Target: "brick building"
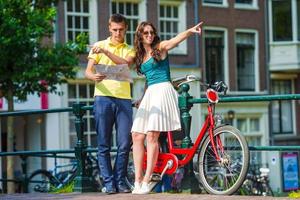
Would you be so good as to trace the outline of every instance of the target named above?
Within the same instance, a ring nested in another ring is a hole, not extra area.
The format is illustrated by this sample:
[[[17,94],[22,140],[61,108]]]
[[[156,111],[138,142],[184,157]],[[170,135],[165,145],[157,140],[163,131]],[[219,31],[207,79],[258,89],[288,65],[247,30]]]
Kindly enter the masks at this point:
[[[162,39],[167,39],[201,21],[205,22],[202,36],[193,36],[170,52],[171,77],[179,77],[188,74],[193,74],[200,77],[203,81],[209,83],[220,80],[225,81],[229,87],[228,94],[233,96],[296,93],[300,93],[300,70],[298,49],[300,24],[298,15],[299,5],[299,0],[270,0],[266,1],[258,0],[69,0],[59,2],[57,6],[57,16],[53,43],[63,43],[73,39],[81,32],[88,32],[90,44],[108,37],[108,20],[111,14],[120,13],[127,16],[129,27],[125,40],[132,45],[135,29],[138,23],[145,20],[149,20],[155,24]],[[231,123],[239,129],[246,137],[249,145],[265,146],[271,144],[299,144],[300,117],[299,102],[283,101],[277,102],[219,103],[216,111],[222,115],[226,123]],[[16,146],[17,150],[68,149],[74,147],[77,138],[74,123],[75,116],[70,113],[52,113],[52,114],[17,117],[15,122],[20,129],[16,130]],[[69,80],[67,84],[59,86],[64,95],[60,96],[48,94],[48,108],[59,108],[71,106],[76,101],[83,102],[87,105],[92,105],[94,84],[84,77],[84,72],[87,62],[85,53],[81,58],[80,69],[76,80]],[[275,169],[280,163],[281,153],[270,154],[266,152],[251,152],[251,164],[268,166],[273,169],[275,174],[282,172]],[[195,138],[206,113],[206,104],[193,105],[191,112],[192,117],[191,137]],[[92,112],[88,110],[85,116],[85,139],[88,146],[96,146],[96,132]],[[134,82],[132,86],[132,94],[133,100],[139,98],[143,91],[144,79],[132,71]],[[33,109],[41,109],[40,98],[31,95],[28,102],[16,105],[16,110]],[[198,83],[191,83],[190,94],[198,99],[203,92]],[[50,166],[54,163],[38,162],[30,162],[29,171],[44,165]],[[1,140],[5,141],[6,119],[1,119]],[[273,181],[273,189],[281,188],[280,177]],[[2,110],[7,108],[4,100]]]

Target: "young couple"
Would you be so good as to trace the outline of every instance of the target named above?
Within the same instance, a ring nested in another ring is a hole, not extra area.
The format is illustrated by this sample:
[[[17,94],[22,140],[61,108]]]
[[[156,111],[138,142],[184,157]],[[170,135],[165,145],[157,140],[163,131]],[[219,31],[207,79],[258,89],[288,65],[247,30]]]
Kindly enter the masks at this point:
[[[100,170],[103,177],[106,190],[106,193],[111,194],[118,192],[131,192],[125,182],[125,178],[127,171],[128,156],[132,139],[133,143],[133,155],[135,171],[135,181],[133,194],[148,194],[152,189],[154,184],[151,181],[151,177],[159,152],[159,147],[158,140],[160,132],[164,132],[181,129],[178,105],[178,98],[177,93],[170,82],[170,73],[168,51],[175,47],[194,33],[201,34],[201,30],[202,22],[170,39],[161,42],[156,29],[151,22],[141,22],[136,29],[134,43],[134,49],[131,49],[124,41],[127,28],[126,20],[121,14],[115,14],[110,17],[109,24],[110,37],[105,40],[95,43],[88,57],[88,62],[85,74],[87,78],[95,81],[95,90],[94,113],[98,144],[98,157]],[[134,121],[132,122],[132,112],[130,90],[130,83],[125,81],[120,81],[105,79],[104,75],[95,73],[94,64],[104,64],[109,65],[126,64],[130,65],[135,64],[137,73],[146,76],[146,90],[144,95],[139,104]],[[112,129],[114,125],[116,129],[117,143],[117,154],[113,169],[111,165],[110,154]],[[144,143],[146,139],[147,163],[145,174],[142,168],[145,151]]]

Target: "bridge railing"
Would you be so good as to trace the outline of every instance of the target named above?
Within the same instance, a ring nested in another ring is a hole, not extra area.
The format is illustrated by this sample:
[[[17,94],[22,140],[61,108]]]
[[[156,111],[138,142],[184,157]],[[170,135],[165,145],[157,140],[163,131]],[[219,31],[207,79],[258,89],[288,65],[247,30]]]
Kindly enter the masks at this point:
[[[56,113],[65,112],[72,112],[75,116],[75,127],[77,136],[77,140],[74,150],[35,151],[4,152],[0,152],[0,157],[11,156],[19,156],[22,160],[22,169],[24,185],[28,184],[27,166],[26,159],[31,156],[43,156],[50,155],[54,157],[58,154],[74,153],[77,160],[79,172],[75,179],[74,192],[87,192],[92,191],[92,185],[85,170],[85,162],[88,150],[87,146],[83,138],[84,136],[84,122],[83,117],[87,110],[92,110],[92,106],[87,106],[81,103],[74,103],[72,107],[66,108],[39,110],[16,111],[12,112],[4,112],[0,113],[0,117],[14,116],[18,116],[34,114]],[[192,143],[190,136],[191,116],[189,112],[193,104],[202,103],[207,103],[207,98],[194,98],[188,93],[189,89],[189,85],[184,83],[181,87],[181,93],[179,97],[179,105],[183,127],[184,137],[182,144],[183,147],[190,146]],[[269,95],[251,96],[229,97],[224,97],[220,98],[219,102],[238,102],[261,101],[290,100],[300,100],[300,94],[286,94],[284,95]],[[254,146],[249,148],[252,151],[285,151],[300,150],[300,146]],[[13,180],[7,180],[1,179],[0,181],[15,181]],[[192,170],[191,166],[190,170]]]

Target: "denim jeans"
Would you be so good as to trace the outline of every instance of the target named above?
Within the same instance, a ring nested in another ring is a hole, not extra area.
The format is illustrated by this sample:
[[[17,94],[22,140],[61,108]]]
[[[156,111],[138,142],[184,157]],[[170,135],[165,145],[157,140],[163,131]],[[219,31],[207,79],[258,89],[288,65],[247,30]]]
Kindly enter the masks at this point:
[[[94,103],[94,113],[97,136],[98,148],[98,159],[100,171],[104,181],[105,187],[114,187],[120,184],[124,183],[124,179],[127,173],[127,166],[129,153],[132,139],[130,133],[132,125],[132,109],[131,100],[127,99],[122,99],[110,97],[100,96],[96,96]],[[112,132],[114,124],[116,129],[117,149],[117,154],[113,169],[112,167],[110,154],[112,137]]]

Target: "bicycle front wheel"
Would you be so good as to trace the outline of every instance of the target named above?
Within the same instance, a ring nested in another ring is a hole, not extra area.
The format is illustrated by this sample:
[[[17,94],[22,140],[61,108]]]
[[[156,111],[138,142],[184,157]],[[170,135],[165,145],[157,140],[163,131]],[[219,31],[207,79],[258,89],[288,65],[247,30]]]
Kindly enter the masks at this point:
[[[200,180],[204,188],[207,192],[211,194],[228,195],[232,194],[237,191],[242,184],[246,176],[249,164],[249,151],[247,143],[245,139],[236,128],[228,125],[224,125],[226,126],[219,127],[214,130],[214,139],[216,147],[217,153],[220,158],[218,161],[213,150],[211,141],[209,137],[206,138],[201,147],[198,159]]]

